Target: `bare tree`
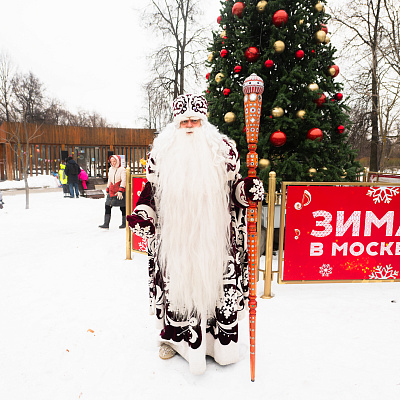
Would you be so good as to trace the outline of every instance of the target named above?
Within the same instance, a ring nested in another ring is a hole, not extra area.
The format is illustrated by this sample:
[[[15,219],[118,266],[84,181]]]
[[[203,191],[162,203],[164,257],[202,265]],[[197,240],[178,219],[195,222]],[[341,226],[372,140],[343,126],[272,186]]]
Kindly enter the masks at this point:
[[[17,74],[13,79],[13,91],[16,99],[15,108],[22,120],[31,123],[44,121],[44,103],[45,99],[43,85],[38,78],[31,71],[27,75]]]
[[[4,131],[6,135],[5,143],[8,144],[19,162],[21,162],[21,172],[25,187],[26,203],[26,209],[29,209],[29,196],[28,173],[30,158],[30,154],[29,150],[31,141],[41,135],[40,129],[41,125],[35,125],[35,128],[31,133],[28,129],[25,115],[23,113],[22,118],[22,122],[13,122],[11,131]],[[24,143],[25,145],[25,152],[24,149]]]
[[[384,147],[394,128],[394,122],[398,116],[400,88],[400,81],[393,78],[393,74],[385,60],[385,55],[382,49],[388,45],[384,34],[387,18],[384,7],[385,0],[355,0],[341,9],[334,9],[332,13],[334,18],[347,33],[344,45],[344,55],[351,57],[353,63],[352,68],[356,73],[347,81],[355,95],[355,103],[361,100],[369,106],[370,140],[370,170],[378,172],[380,154]],[[382,148],[380,142],[384,143]]]
[[[156,115],[165,111],[165,104],[184,92],[189,83],[197,84],[203,74],[204,62],[206,55],[207,33],[211,28],[199,24],[201,13],[200,0],[151,0],[151,9],[145,12],[143,20],[155,32],[161,35],[163,44],[150,56],[153,77],[144,86],[146,93],[150,95],[147,107],[155,108],[147,113]],[[154,96],[158,101],[164,99],[160,107],[152,100]],[[170,118],[164,115],[158,115],[160,120]],[[157,91],[153,95],[148,89]]]
[[[13,87],[14,67],[8,55],[4,54],[0,54],[0,119],[8,122],[11,121],[11,115],[13,103]]]

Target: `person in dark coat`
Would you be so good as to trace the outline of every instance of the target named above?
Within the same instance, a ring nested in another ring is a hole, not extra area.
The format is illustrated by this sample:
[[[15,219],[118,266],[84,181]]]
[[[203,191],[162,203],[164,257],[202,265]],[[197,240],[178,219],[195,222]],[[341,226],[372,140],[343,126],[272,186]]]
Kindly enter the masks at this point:
[[[67,182],[69,186],[70,194],[71,198],[74,198],[74,188],[75,190],[76,198],[80,198],[79,197],[78,176],[81,170],[79,166],[72,157],[68,157],[67,160],[65,170],[65,174],[68,178]]]

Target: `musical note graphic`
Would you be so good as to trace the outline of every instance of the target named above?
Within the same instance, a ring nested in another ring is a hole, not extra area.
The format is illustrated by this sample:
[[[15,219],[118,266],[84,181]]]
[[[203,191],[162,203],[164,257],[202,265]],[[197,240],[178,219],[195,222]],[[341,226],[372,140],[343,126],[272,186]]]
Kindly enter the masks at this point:
[[[300,202],[296,202],[294,206],[294,207],[296,210],[300,210],[304,207],[310,204],[311,200],[311,195],[309,191],[308,190],[304,190],[303,197],[301,203]]]

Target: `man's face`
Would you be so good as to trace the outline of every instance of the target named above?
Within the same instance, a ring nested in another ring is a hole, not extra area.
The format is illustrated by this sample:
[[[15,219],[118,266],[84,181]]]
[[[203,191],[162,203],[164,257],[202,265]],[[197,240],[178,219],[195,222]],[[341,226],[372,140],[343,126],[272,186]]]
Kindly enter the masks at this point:
[[[194,132],[194,128],[197,128],[201,126],[201,120],[197,118],[187,118],[189,119],[182,120],[180,123],[180,128],[182,128],[186,130],[186,134],[191,134]]]

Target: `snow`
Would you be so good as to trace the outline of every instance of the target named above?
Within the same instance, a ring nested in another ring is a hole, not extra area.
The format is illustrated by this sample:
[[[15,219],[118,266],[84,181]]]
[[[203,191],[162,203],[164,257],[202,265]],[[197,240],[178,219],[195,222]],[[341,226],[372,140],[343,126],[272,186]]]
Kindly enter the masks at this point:
[[[211,359],[207,359],[207,372],[201,376],[192,376],[186,362],[179,355],[167,361],[159,359],[156,344],[157,332],[154,328],[154,317],[148,314],[147,283],[147,256],[132,252],[132,260],[125,260],[125,230],[117,229],[121,219],[120,209],[113,209],[110,230],[105,232],[97,227],[103,222],[104,199],[63,198],[62,189],[30,191],[30,209],[26,211],[24,191],[3,191],[4,209],[0,210],[0,238],[1,248],[0,271],[0,399],[23,400],[113,400],[163,398],[181,398],[204,399],[209,397],[284,400],[377,400],[398,400],[400,396],[400,286],[396,283],[282,285],[272,284],[273,298],[269,300],[258,298],[257,319],[256,381],[250,382],[248,321],[242,321],[240,327],[241,361],[234,365],[220,367]],[[48,186],[51,176],[34,182],[39,187]],[[263,284],[260,280],[257,292],[263,294]],[[17,183],[11,182],[8,187],[15,187]]]

